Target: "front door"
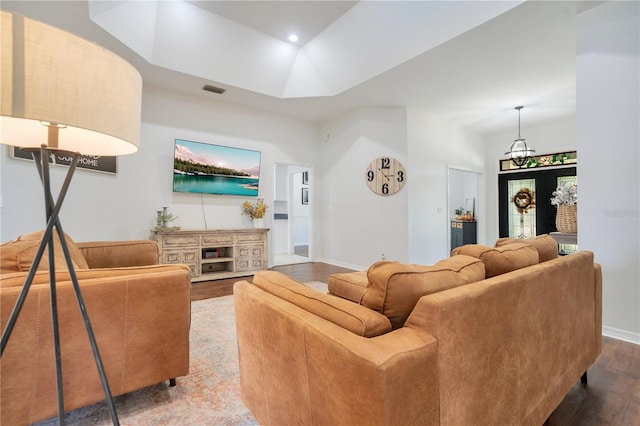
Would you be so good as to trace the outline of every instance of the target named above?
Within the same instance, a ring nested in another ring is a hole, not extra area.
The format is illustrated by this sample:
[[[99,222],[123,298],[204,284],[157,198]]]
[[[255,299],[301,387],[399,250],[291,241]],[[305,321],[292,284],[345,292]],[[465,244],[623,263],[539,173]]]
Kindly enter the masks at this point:
[[[499,237],[516,237],[527,238],[556,231],[555,223],[556,207],[552,205],[550,201],[552,194],[563,180],[571,184],[576,182],[576,167],[549,169],[520,172],[504,173],[499,175]],[[529,200],[527,193],[532,195],[532,203],[525,208]],[[519,206],[514,202],[514,198],[518,198]]]

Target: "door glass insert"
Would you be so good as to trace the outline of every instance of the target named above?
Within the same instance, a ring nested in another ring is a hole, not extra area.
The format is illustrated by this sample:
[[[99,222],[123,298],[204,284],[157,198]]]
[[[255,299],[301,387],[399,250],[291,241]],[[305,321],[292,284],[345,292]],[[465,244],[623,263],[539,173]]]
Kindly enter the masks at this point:
[[[519,180],[508,180],[508,196],[509,212],[508,216],[509,226],[509,237],[526,238],[536,237],[535,193],[535,179],[521,179]]]
[[[560,187],[563,183],[567,186],[570,186],[577,185],[577,176],[560,176],[558,177],[557,178],[557,186]]]

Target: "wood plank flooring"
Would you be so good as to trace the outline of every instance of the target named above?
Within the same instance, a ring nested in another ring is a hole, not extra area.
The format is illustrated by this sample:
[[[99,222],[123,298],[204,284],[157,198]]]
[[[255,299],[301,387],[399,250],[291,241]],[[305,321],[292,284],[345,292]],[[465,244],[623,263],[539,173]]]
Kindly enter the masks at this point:
[[[319,281],[327,283],[329,275],[336,273],[349,272],[353,270],[318,262],[303,263],[291,265],[277,266],[271,270],[279,271],[301,282]],[[233,293],[232,288],[234,283],[238,281],[245,280],[251,282],[252,276],[246,277],[193,283],[192,288],[191,297],[192,301],[229,295]]]
[[[635,426],[640,425],[640,346],[611,338],[603,337],[602,353],[588,372],[588,385],[582,385],[578,380],[562,402],[545,422],[543,426]],[[334,273],[349,272],[348,269],[322,263],[312,262],[300,264],[274,267],[273,270],[279,271],[301,282],[317,281],[328,282],[328,276]],[[250,282],[252,277],[240,278],[196,283],[192,284],[192,300],[196,300],[231,295],[233,284],[237,281],[244,279]]]
[[[602,351],[596,362],[588,369],[588,385],[583,385],[578,381],[566,396],[562,402],[545,422],[544,426],[592,426],[610,425],[615,426],[631,426],[640,425],[640,346],[612,338],[603,337]]]

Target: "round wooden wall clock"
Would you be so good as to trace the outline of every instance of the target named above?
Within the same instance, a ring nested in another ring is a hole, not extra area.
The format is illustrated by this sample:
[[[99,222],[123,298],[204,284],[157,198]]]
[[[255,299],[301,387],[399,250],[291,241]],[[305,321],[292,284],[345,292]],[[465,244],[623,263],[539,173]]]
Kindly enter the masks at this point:
[[[406,180],[406,172],[402,164],[396,159],[389,157],[380,157],[370,163],[365,174],[366,183],[371,190],[377,194],[385,196],[394,194],[401,190]]]

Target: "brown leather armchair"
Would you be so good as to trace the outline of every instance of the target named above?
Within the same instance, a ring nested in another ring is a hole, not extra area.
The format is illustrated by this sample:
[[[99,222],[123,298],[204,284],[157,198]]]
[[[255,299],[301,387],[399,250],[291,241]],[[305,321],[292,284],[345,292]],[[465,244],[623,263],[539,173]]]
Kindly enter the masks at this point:
[[[190,275],[186,265],[158,265],[158,248],[155,242],[144,240],[136,241],[75,243],[67,236],[70,252],[112,393],[116,396],[189,374]],[[26,424],[58,415],[50,305],[49,274],[45,253],[0,362],[0,424]],[[70,410],[101,401],[105,398],[89,342],[61,250],[57,241],[54,253],[56,267],[57,299],[60,331],[65,410]],[[23,285],[41,237],[41,232],[23,236],[0,247],[0,321],[3,330]]]

